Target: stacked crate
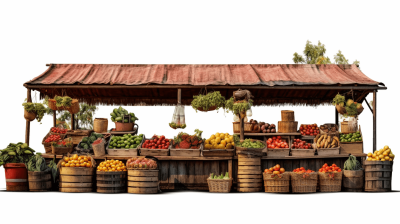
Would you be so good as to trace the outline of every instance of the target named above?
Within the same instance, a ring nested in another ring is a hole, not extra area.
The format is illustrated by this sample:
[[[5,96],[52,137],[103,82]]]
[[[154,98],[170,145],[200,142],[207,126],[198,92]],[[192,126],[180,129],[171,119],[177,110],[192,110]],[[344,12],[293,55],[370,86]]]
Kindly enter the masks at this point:
[[[238,170],[237,187],[237,191],[242,192],[258,192],[262,191],[263,184],[262,181],[263,181],[261,167],[261,157],[246,155],[239,154],[238,157]]]

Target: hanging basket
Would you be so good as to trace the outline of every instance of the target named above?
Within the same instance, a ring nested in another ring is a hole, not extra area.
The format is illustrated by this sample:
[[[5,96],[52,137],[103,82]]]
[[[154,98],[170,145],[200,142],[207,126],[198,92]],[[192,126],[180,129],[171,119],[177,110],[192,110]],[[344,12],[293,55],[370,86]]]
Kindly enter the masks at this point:
[[[77,99],[73,99],[72,102],[71,107],[67,108],[67,109],[71,114],[75,114],[79,112],[80,110],[79,101]]]
[[[361,108],[357,109],[358,115],[360,115],[363,111],[364,109],[361,105]]]
[[[336,105],[336,108],[338,112],[339,113],[343,115],[347,113],[347,112],[345,108],[339,105]]]
[[[50,99],[49,98],[48,103],[49,108],[53,110],[53,111],[57,111],[57,110],[59,111],[64,110],[66,109],[62,106],[63,107],[57,107],[56,105],[56,101],[54,99]]]
[[[36,117],[36,113],[34,112],[29,112],[25,110],[24,111],[24,117],[26,120],[33,121]]]
[[[214,106],[211,106],[211,108],[210,106],[208,110],[204,110],[203,108],[198,107],[197,110],[204,112],[212,111],[216,109],[218,107]]]

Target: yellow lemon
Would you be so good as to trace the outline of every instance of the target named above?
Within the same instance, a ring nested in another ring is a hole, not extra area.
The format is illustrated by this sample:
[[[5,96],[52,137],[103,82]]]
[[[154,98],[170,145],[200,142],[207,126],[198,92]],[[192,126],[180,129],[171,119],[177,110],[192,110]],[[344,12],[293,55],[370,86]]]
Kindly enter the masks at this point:
[[[210,145],[213,145],[215,144],[215,139],[214,139],[213,140],[212,139],[210,143],[212,144]]]
[[[205,144],[209,144],[210,143],[210,139],[207,139],[205,142]]]
[[[372,159],[371,161],[376,161],[376,159]]]
[[[226,143],[230,143],[231,142],[230,138],[227,138],[225,139]]]
[[[389,161],[393,161],[392,157],[391,159],[390,157]]]
[[[389,153],[385,152],[381,155],[386,156],[388,156],[388,154]]]
[[[225,145],[227,144],[225,140],[222,140],[221,143],[221,145],[227,146]]]
[[[229,137],[230,136],[229,133],[224,133],[226,134],[224,135]]]
[[[387,146],[384,146],[385,151],[386,150],[390,147],[386,145]]]
[[[368,153],[368,157],[372,157],[372,153]]]
[[[218,131],[215,135],[216,139],[218,137],[220,137],[220,133],[219,135]]]
[[[372,158],[368,158],[367,161],[372,161]]]
[[[233,148],[232,144],[228,143],[226,146],[226,149],[232,149]]]
[[[217,137],[215,141],[218,145],[221,141],[220,137]]]
[[[385,159],[381,159],[381,161],[385,161]]]
[[[224,134],[220,134],[220,139],[223,140],[225,139],[225,135]]]
[[[381,156],[381,152],[379,150],[376,154],[379,156],[380,154]]]
[[[216,138],[215,135],[211,135],[210,140],[211,138],[211,140]]]
[[[390,153],[389,156],[390,158],[394,158],[394,154]]]
[[[391,158],[389,156],[385,156],[384,158],[385,160],[389,160]]]
[[[234,142],[230,143],[233,145],[231,146],[235,146],[235,143]]]
[[[382,159],[385,157],[383,155],[379,155],[379,158]]]

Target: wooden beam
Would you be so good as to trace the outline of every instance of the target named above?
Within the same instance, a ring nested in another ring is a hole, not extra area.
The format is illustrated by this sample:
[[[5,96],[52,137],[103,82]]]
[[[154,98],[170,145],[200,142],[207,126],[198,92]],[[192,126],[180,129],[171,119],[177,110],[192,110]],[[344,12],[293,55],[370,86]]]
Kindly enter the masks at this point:
[[[374,90],[373,95],[373,127],[373,152],[375,152],[377,148],[377,92],[378,91]]]
[[[245,124],[244,120],[244,116],[243,118],[239,112],[240,122],[240,140],[244,140],[244,122]]]
[[[370,110],[372,114],[373,112],[373,111],[366,99],[365,97],[364,101],[365,99],[365,102]]]
[[[30,135],[30,122],[27,118],[26,120],[26,126],[25,139],[25,143],[29,145]],[[27,102],[32,102],[31,95],[31,89],[29,88],[27,88]]]
[[[71,114],[71,130],[75,130],[75,118],[74,114]]]
[[[56,127],[56,112],[57,111],[53,110],[53,127]]]
[[[334,110],[335,108],[335,123],[338,127],[339,125],[339,119],[338,112],[335,106]]]
[[[178,89],[178,94],[177,99],[179,105],[181,102],[181,89]]]

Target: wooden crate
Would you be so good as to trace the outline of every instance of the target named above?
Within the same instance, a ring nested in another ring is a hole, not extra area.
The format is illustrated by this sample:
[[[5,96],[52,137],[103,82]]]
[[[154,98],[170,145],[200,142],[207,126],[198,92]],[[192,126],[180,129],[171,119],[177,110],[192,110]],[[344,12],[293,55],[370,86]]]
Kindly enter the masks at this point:
[[[47,191],[51,190],[52,186],[52,176],[50,172],[44,172],[46,171],[40,172],[36,172],[38,171],[32,172],[34,171],[28,171],[28,177],[29,187],[29,191]]]
[[[199,149],[179,149],[171,148],[170,151],[170,156],[174,156],[191,157],[200,157],[201,155],[201,151],[203,147],[203,144],[202,144]]]
[[[95,172],[95,168],[75,167],[61,167],[60,170],[60,177],[59,188],[60,192],[76,192],[74,193],[83,192],[92,192],[93,190],[93,182],[92,184],[94,174]]]
[[[366,161],[364,162],[365,172],[365,191],[374,192],[386,192],[391,191],[392,186],[392,180],[393,162],[391,161]]]
[[[107,151],[108,155],[113,156],[130,156],[135,157],[133,156],[138,156],[138,150],[137,148],[135,149],[107,149]]]
[[[292,133],[297,132],[298,128],[297,130],[298,122],[296,121],[278,121],[278,133]]]
[[[202,154],[203,152],[203,157],[230,157],[234,156],[235,152],[235,149],[203,149]]]
[[[289,156],[290,154],[290,150],[292,143],[291,138],[288,136],[281,136],[282,139],[286,140],[287,143],[289,148],[280,148],[278,149],[266,148],[267,150],[267,157],[282,157]],[[267,145],[268,147],[268,144]]]
[[[262,189],[263,184],[262,181],[261,161],[261,157],[250,156],[246,155],[240,155],[239,153],[238,160],[238,172],[237,187],[237,191],[242,192],[260,192]]]
[[[318,148],[317,150],[317,154],[320,156],[326,156],[335,155],[339,155],[340,149],[340,145],[339,147],[333,148]]]
[[[101,171],[97,171],[96,174],[96,179],[97,183],[96,184],[98,193],[125,193],[126,191],[126,185],[127,173],[126,171],[108,172]]]
[[[140,156],[169,156],[170,149],[172,148],[172,140],[170,140],[170,147],[169,145],[168,149],[154,149],[142,148],[143,143],[144,145],[145,140],[152,140],[150,139],[143,139],[143,140],[139,147],[139,152]]]
[[[74,145],[78,145],[82,140],[84,137],[88,137],[94,131],[92,130],[70,130],[65,134],[67,134],[67,138],[71,138]]]
[[[296,157],[308,157],[315,156],[315,149],[291,149],[291,156]]]
[[[128,189],[128,193],[144,194],[147,193],[157,193],[159,188],[159,170],[142,170],[128,169],[128,183],[127,181]]]

